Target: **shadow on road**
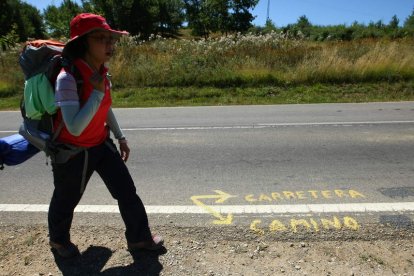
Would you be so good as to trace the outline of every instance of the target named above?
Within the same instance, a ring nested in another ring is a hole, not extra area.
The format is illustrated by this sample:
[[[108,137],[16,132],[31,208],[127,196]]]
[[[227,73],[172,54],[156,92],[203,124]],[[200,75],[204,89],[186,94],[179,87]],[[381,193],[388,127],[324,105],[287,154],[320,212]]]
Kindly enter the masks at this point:
[[[125,266],[112,267],[102,271],[105,265],[112,255],[112,251],[105,247],[95,246],[91,246],[78,257],[71,259],[63,259],[52,250],[57,266],[64,276],[81,275],[135,275],[159,275],[163,268],[162,264],[159,261],[159,256],[168,252],[165,248],[156,252],[143,251],[137,252],[131,252],[134,261],[132,264]]]
[[[394,199],[399,198],[403,199],[404,198],[411,196],[414,196],[414,187],[395,187],[391,188],[380,188],[379,191],[381,193],[384,195]]]
[[[414,225],[414,224],[410,217],[409,217],[405,215],[381,215],[380,218],[380,223],[389,226],[393,227],[397,229],[412,229]]]

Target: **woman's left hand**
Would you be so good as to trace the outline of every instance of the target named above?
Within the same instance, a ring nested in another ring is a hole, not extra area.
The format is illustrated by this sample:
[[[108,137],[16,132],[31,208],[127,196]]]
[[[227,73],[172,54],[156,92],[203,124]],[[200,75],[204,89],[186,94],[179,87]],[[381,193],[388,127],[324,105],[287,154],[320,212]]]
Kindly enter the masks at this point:
[[[130,149],[127,143],[123,142],[124,143],[120,143],[119,146],[121,158],[122,158],[124,162],[128,162],[127,161],[129,157],[130,151]]]

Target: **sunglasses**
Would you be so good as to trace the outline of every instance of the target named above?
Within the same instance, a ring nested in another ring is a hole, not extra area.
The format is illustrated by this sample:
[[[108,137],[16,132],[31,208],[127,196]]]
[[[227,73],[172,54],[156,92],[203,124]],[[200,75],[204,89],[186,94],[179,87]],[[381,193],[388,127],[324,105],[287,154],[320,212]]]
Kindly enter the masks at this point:
[[[114,36],[96,35],[90,35],[89,37],[94,40],[101,44],[115,44],[117,42],[118,38],[119,37]]]

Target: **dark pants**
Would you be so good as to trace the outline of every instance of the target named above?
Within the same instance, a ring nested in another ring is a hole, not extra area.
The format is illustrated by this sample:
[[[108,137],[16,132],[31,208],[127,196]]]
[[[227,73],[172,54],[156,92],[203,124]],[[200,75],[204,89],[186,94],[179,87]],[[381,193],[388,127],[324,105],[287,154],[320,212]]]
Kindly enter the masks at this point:
[[[112,141],[113,140],[109,140],[111,147],[105,143],[88,149],[88,167],[86,177],[86,184],[95,170],[98,173],[107,187],[113,198],[117,200],[120,212],[126,227],[125,235],[128,242],[131,243],[143,241],[148,241],[152,239],[148,224],[148,220],[145,208],[141,200],[136,193],[136,188],[129,172],[126,166]],[[85,157],[85,153],[81,152],[64,164],[52,164],[53,168],[54,184],[55,187],[49,208],[48,219],[50,240],[57,243],[65,243],[70,241],[70,229],[73,217],[73,213],[82,196],[81,187],[82,175]]]

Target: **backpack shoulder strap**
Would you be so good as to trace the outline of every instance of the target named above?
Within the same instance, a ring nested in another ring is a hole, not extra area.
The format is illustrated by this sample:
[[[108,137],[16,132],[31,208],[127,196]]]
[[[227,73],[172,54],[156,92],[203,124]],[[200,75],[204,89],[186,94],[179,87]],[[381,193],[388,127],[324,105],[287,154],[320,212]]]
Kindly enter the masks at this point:
[[[80,72],[78,68],[73,64],[72,64],[70,68],[70,71],[74,77],[76,82],[78,95],[79,95],[79,99],[81,96],[83,91],[82,86],[83,88],[83,82],[84,82]]]
[[[79,69],[76,67],[74,63],[69,61],[65,59],[62,59],[62,67],[75,78],[77,89],[77,90],[79,97],[80,97],[82,93],[83,79]]]

